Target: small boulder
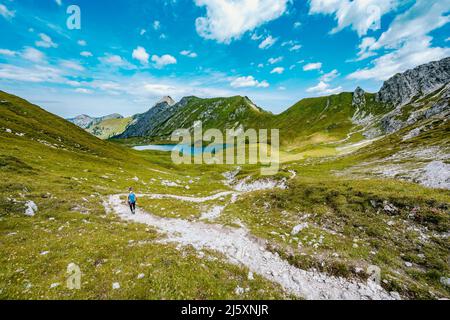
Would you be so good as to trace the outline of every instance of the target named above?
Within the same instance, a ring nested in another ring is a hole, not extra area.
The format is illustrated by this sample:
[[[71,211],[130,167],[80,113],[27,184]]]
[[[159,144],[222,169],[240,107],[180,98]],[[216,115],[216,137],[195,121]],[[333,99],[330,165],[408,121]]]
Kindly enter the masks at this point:
[[[303,230],[307,228],[308,228],[308,223],[303,223],[301,224],[300,224],[294,227],[291,233],[292,236],[294,236],[301,232]]]
[[[27,201],[25,204],[26,208],[25,213],[26,216],[34,216],[38,209],[37,205],[32,201]]]

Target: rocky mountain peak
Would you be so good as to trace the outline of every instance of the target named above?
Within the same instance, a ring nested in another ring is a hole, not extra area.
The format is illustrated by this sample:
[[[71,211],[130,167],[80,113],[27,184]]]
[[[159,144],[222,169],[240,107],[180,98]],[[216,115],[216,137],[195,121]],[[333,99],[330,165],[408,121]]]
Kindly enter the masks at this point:
[[[407,104],[416,98],[422,97],[435,91],[444,86],[450,82],[450,57],[444,59],[419,66],[413,69],[400,74],[395,75],[384,83],[381,89],[376,96],[376,101],[394,105],[395,107]]]
[[[354,92],[353,95],[352,103],[353,107],[359,108],[360,107],[365,105],[366,103],[365,95],[365,91],[361,88],[358,86]]]
[[[168,104],[166,105],[173,106],[176,102],[169,96],[165,96],[161,98],[157,103],[157,105],[164,103]]]
[[[84,114],[82,114],[70,119],[67,119],[67,120],[84,129],[88,128],[92,123],[94,120],[94,118]]]

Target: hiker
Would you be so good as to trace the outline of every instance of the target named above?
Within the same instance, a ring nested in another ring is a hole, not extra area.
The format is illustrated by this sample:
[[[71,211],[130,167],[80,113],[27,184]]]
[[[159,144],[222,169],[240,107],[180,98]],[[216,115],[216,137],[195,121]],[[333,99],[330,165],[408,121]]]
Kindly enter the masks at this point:
[[[130,207],[132,214],[135,214],[136,206],[136,197],[135,193],[134,193],[132,188],[129,188],[128,203]]]

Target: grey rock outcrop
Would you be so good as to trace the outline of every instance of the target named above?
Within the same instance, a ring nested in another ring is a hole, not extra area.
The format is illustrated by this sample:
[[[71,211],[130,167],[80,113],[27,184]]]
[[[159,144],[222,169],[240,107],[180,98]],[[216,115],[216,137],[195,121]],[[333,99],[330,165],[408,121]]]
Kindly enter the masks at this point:
[[[381,89],[376,96],[376,100],[383,103],[392,104],[394,107],[406,104],[412,101],[416,98],[422,97],[435,91],[447,84],[450,80],[450,57],[442,60],[433,62],[419,66],[413,69],[400,74],[395,75],[384,83]]]
[[[85,129],[87,128],[91,125],[94,120],[95,119],[87,115],[80,115],[78,116],[73,118],[67,119],[69,121],[73,123],[83,129]]]
[[[188,98],[183,98],[179,103],[175,103],[175,101],[170,97],[166,96],[157,103],[151,109],[144,113],[135,116],[133,121],[123,133],[117,136],[117,138],[125,138],[138,137],[151,136],[155,130],[161,126],[165,122],[174,114],[181,108],[187,104]]]
[[[124,117],[121,115],[116,113],[101,117],[92,117],[84,114],[73,118],[67,119],[69,121],[73,123],[83,129],[86,129],[101,122],[105,120],[114,119],[121,119]]]
[[[359,87],[358,86],[353,94],[352,105],[357,108],[365,106],[366,103],[365,92],[362,88]]]

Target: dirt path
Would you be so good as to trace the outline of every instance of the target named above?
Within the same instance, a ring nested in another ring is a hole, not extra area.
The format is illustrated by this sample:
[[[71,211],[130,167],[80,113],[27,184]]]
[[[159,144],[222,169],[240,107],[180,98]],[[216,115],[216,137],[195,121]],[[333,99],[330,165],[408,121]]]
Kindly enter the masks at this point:
[[[264,241],[258,239],[250,235],[248,231],[242,228],[231,228],[216,224],[209,224],[201,222],[193,222],[181,219],[161,218],[139,209],[135,215],[131,215],[128,206],[119,198],[123,195],[111,195],[106,200],[104,204],[107,211],[117,213],[122,219],[152,226],[167,234],[167,238],[163,239],[162,242],[169,243],[177,243],[183,245],[191,245],[198,250],[205,249],[210,249],[224,254],[231,263],[245,266],[252,272],[260,275],[269,280],[279,284],[288,292],[300,297],[308,299],[354,299],[358,300],[365,299],[393,299],[391,295],[374,282],[366,283],[350,281],[346,279],[328,276],[322,273],[306,271],[293,267],[277,255],[265,249]],[[157,198],[163,197],[187,201],[202,202],[219,198],[225,194],[221,193],[210,197],[200,198],[150,194],[145,196]]]

